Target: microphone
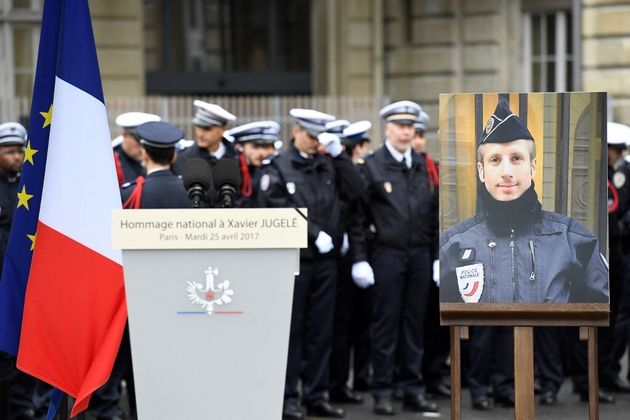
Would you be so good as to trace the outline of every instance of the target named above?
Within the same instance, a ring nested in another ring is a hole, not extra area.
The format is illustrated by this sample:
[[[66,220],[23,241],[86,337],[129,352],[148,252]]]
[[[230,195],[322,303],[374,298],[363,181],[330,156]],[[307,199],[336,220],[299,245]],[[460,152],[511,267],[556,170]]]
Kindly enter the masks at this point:
[[[236,160],[223,158],[216,162],[213,169],[214,187],[217,191],[219,195],[219,201],[222,205],[222,207],[232,207],[237,196],[237,192],[241,186],[241,180],[240,171]]]
[[[212,172],[208,162],[200,158],[191,158],[184,166],[182,172],[182,177],[184,186],[187,191],[188,196],[192,203],[192,208],[199,208],[205,197],[206,192],[212,183]]]

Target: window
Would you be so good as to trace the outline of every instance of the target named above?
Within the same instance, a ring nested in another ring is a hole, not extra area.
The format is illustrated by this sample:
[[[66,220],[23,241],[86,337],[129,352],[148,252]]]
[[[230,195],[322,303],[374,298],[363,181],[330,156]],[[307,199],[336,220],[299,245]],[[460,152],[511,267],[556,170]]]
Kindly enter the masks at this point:
[[[574,89],[574,58],[573,54],[574,42],[572,34],[573,26],[573,13],[569,10],[558,10],[554,11],[547,10],[543,11],[525,13],[523,21],[524,83],[526,91],[565,91]]]
[[[223,94],[305,93],[310,93],[310,15],[310,0],[271,0],[263,2],[254,0],[185,0],[179,3],[163,0],[144,0],[145,14],[145,36],[147,72],[147,90],[148,94],[165,93],[194,94],[219,93]]]
[[[41,24],[41,14],[42,0],[13,0],[0,2],[0,91],[6,96],[31,96],[33,87],[38,43]]]

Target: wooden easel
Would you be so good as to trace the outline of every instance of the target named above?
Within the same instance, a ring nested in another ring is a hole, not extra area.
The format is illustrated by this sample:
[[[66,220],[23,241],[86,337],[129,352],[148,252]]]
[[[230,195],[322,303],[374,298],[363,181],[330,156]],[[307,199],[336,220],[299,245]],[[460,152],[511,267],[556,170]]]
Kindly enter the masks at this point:
[[[609,326],[609,304],[480,304],[440,303],[441,325],[450,325],[451,355],[451,420],[461,420],[461,352],[460,341],[469,339],[468,326],[514,326],[515,420],[535,420],[534,380],[534,350],[533,327],[550,326],[578,326],[580,340],[588,342],[589,416],[589,420],[599,420],[597,345],[597,327]]]

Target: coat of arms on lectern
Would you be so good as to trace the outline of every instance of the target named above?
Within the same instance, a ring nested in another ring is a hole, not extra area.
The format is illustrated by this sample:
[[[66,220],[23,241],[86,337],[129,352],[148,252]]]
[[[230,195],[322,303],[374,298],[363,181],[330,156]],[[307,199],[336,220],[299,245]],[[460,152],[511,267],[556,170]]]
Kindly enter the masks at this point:
[[[219,269],[215,267],[210,266],[204,271],[206,275],[205,284],[194,281],[188,281],[186,287],[187,295],[193,304],[200,305],[210,315],[214,314],[215,305],[220,306],[225,305],[231,302],[234,292],[230,287],[230,280],[217,281],[216,278],[219,274]]]

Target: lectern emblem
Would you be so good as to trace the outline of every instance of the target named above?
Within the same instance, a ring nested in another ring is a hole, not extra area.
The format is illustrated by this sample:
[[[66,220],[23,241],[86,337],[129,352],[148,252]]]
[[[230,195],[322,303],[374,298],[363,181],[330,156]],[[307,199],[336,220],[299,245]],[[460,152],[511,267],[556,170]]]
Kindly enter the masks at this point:
[[[187,295],[193,304],[200,305],[210,315],[214,314],[215,305],[220,306],[231,302],[234,292],[230,287],[230,283],[228,279],[221,282],[215,282],[215,277],[219,275],[219,270],[210,266],[205,270],[206,278],[205,285],[194,281],[188,281],[186,287]]]

